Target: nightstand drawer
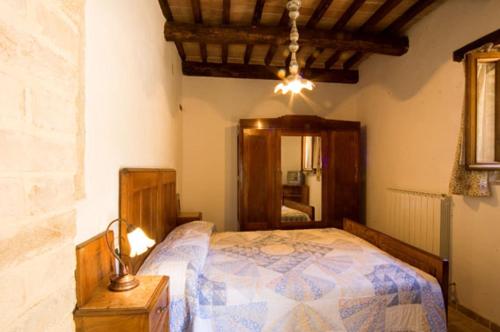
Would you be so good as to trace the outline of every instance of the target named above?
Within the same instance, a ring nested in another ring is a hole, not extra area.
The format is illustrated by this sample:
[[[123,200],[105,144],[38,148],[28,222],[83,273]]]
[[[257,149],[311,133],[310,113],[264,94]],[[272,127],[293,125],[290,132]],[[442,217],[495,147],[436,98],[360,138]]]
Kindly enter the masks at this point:
[[[153,307],[149,315],[149,324],[152,328],[152,331],[158,332],[162,331],[163,332],[168,330],[169,301],[168,287],[164,288],[158,298],[157,303]]]

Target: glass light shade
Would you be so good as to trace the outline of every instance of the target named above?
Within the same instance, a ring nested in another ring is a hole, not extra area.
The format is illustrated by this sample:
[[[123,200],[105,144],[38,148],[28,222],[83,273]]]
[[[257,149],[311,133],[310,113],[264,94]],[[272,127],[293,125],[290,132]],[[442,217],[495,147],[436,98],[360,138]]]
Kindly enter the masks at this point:
[[[151,239],[139,228],[135,228],[132,232],[128,233],[127,236],[130,246],[130,257],[134,257],[142,254],[146,252],[150,247],[154,246],[155,241]]]
[[[299,75],[291,75],[282,82],[277,85],[274,90],[274,93],[279,93],[286,94],[290,91],[293,95],[299,93],[304,89],[311,90],[314,88],[314,84],[311,81],[304,79]]]

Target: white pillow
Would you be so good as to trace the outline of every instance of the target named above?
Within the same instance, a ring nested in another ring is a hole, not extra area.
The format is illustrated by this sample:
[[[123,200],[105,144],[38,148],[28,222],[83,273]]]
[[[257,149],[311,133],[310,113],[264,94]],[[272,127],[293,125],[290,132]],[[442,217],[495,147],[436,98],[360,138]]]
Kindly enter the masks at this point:
[[[185,279],[186,270],[189,266],[198,274],[201,270],[205,263],[208,251],[210,237],[213,231],[214,227],[213,223],[202,221],[195,221],[178,226],[167,236],[165,240],[158,244],[150,254],[141,267],[138,274],[143,275],[167,275],[171,278],[171,283],[181,283],[183,280],[173,280],[178,277]]]

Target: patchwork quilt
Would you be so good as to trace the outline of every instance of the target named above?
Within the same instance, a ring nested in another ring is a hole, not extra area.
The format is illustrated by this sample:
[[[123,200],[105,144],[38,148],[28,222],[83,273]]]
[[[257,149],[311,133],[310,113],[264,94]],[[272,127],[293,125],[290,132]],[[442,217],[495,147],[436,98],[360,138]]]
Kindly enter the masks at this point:
[[[170,303],[169,313],[170,321],[170,327],[169,331],[173,332],[190,330],[193,314],[197,308],[198,296],[197,288],[198,278],[205,264],[209,248],[209,240],[214,228],[214,224],[203,221],[194,221],[180,226],[176,228],[169,234],[165,240],[156,246],[143,264],[138,272],[139,275],[165,275],[169,276]]]
[[[235,332],[268,331],[446,331],[446,319],[441,289],[435,278],[392,257],[361,239],[339,229],[322,229],[279,231],[235,232],[214,233],[210,237],[211,228],[200,222],[184,228],[182,234],[189,234],[185,239],[178,234],[150,259],[150,269],[144,268],[144,273],[166,274],[179,280],[171,296],[171,331]],[[173,262],[174,257],[183,257],[184,261]],[[179,273],[174,269],[179,265],[185,268]],[[194,255],[187,255],[192,248]]]
[[[440,287],[434,278],[388,255],[363,240],[343,231],[335,229],[317,229],[311,230],[244,232],[229,232],[212,235],[207,261],[198,281],[198,306],[194,319],[194,331],[312,331],[446,331],[446,319]]]

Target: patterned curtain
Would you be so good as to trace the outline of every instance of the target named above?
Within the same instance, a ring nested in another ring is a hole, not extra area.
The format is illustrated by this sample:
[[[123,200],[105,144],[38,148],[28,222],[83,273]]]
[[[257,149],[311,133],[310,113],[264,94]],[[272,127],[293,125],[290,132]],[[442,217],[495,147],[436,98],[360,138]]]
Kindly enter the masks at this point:
[[[464,139],[465,121],[465,106],[462,112],[462,117],[456,154],[449,188],[450,194],[461,195],[475,197],[489,197],[491,194],[489,186],[489,172],[485,171],[467,170],[465,166],[465,143]]]

